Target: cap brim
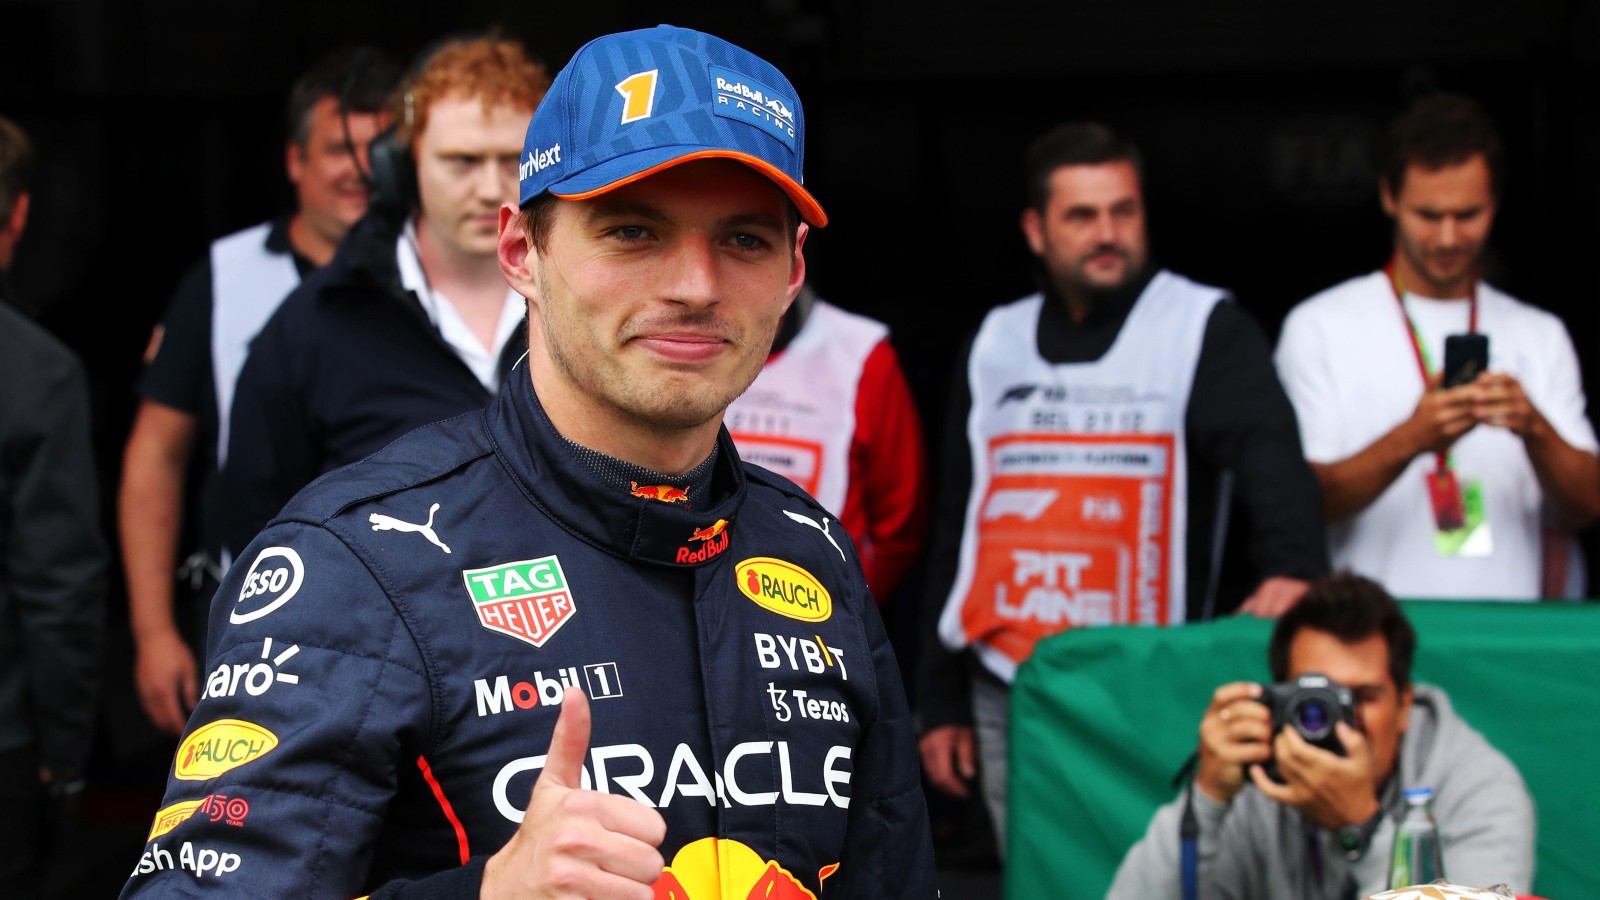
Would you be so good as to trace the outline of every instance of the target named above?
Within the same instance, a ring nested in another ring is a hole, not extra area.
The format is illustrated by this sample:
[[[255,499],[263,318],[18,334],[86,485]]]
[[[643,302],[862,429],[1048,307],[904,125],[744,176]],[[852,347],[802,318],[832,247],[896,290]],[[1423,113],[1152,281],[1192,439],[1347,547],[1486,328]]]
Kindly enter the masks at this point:
[[[718,158],[741,162],[773,181],[795,204],[803,220],[814,227],[825,227],[828,219],[820,205],[808,191],[782,171],[768,162],[753,155],[723,148],[709,147],[698,148],[678,146],[669,148],[655,148],[612,159],[550,186],[550,194],[565,200],[582,200],[598,196],[665,170],[694,160]]]

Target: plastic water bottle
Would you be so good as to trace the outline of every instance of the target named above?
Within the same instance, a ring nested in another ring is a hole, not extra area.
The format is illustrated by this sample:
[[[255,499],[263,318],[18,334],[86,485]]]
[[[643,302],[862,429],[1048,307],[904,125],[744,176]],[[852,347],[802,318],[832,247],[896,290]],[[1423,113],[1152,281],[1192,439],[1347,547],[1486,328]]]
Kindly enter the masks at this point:
[[[1432,788],[1416,788],[1403,791],[1407,807],[1406,812],[1396,830],[1390,866],[1389,885],[1390,889],[1426,884],[1445,877],[1437,825],[1431,811]]]

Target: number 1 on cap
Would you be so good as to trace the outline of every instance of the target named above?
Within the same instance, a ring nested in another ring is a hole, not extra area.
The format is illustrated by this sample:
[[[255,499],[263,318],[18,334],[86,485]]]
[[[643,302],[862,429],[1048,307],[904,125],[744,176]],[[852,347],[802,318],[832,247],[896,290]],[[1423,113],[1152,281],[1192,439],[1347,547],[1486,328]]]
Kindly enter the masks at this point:
[[[620,125],[651,117],[658,76],[657,68],[632,75],[617,84],[615,88],[625,99]]]

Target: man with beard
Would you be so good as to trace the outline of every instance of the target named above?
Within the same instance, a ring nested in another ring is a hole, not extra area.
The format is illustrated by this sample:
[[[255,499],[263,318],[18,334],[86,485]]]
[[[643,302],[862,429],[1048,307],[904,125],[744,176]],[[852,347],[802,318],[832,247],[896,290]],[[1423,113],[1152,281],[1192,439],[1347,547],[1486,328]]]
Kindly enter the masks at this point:
[[[253,343],[236,391],[223,484],[225,502],[224,545],[235,555],[298,490],[325,472],[363,458],[416,427],[483,406],[494,396],[522,349],[523,300],[505,285],[496,262],[498,206],[515,196],[522,131],[549,83],[548,74],[516,40],[489,36],[447,41],[426,56],[389,100],[395,131],[374,144],[375,181],[384,202],[357,223],[324,273],[290,296]]]
[[[1292,410],[1273,372],[1266,341],[1257,326],[1221,290],[1195,283],[1150,263],[1138,151],[1101,124],[1065,124],[1035,140],[1027,157],[1029,203],[1020,225],[1042,268],[1043,292],[991,310],[973,339],[949,415],[927,597],[944,599],[936,635],[919,668],[921,747],[925,767],[934,785],[962,797],[974,772],[974,720],[982,759],[983,791],[1004,849],[1007,686],[1038,640],[1071,627],[1129,623],[1161,625],[1214,615],[1221,525],[1191,513],[1202,507],[1226,512],[1231,480],[1246,512],[1249,541],[1259,582],[1240,610],[1273,617],[1291,607],[1326,563],[1316,484],[1301,455]]]
[[[786,479],[742,462],[722,420],[727,405],[757,377],[784,313],[805,280],[804,241],[828,219],[802,183],[806,123],[799,97],[783,73],[747,51],[704,33],[665,26],[590,41],[557,76],[520,144],[520,192],[499,209],[498,266],[528,306],[526,353],[489,407],[421,428],[303,490],[246,551],[212,606],[212,675],[175,762],[167,796],[125,896],[193,895],[316,898],[682,898],[936,897],[932,852],[909,714],[893,654],[848,534],[819,527],[826,512]]]
[[[1482,282],[1481,264],[1505,179],[1502,148],[1493,123],[1476,103],[1460,95],[1423,97],[1392,123],[1381,171],[1380,200],[1395,224],[1394,253],[1384,269],[1344,282],[1305,301],[1288,316],[1276,355],[1278,370],[1297,411],[1306,454],[1322,486],[1333,562],[1379,581],[1399,596],[1523,599],[1568,594],[1569,530],[1584,527],[1600,515],[1600,464],[1574,347],[1561,321]],[[1445,383],[1452,357],[1447,341],[1461,345],[1487,335],[1487,356],[1468,362],[1485,367]]]

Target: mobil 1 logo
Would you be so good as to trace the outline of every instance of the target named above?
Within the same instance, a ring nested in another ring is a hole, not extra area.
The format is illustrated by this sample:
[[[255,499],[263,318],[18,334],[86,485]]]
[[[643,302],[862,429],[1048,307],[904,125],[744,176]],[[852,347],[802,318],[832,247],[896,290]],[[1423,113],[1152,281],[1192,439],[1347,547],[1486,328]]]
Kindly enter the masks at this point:
[[[624,696],[616,662],[580,665],[553,669],[553,677],[547,676],[544,671],[535,671],[530,678],[512,683],[507,675],[473,680],[477,715],[481,717],[495,715],[515,709],[527,710],[539,707],[560,706],[568,689],[580,689],[592,700],[610,699]]]

